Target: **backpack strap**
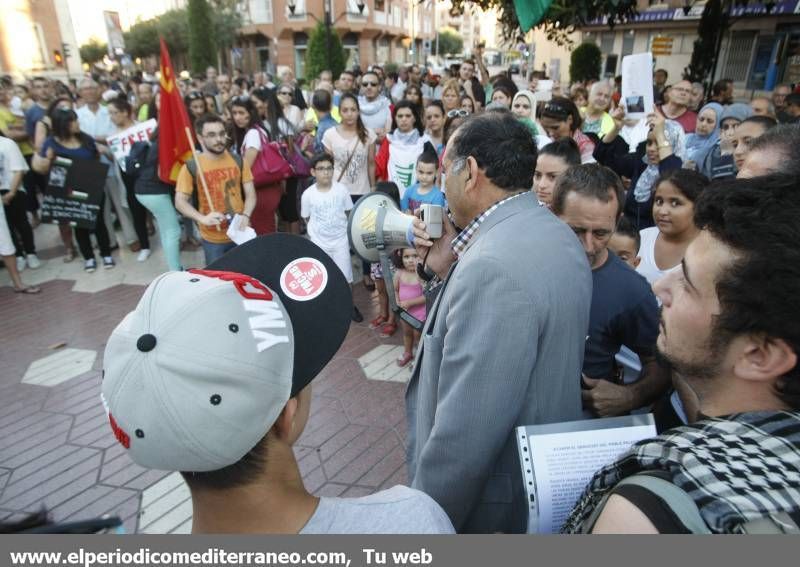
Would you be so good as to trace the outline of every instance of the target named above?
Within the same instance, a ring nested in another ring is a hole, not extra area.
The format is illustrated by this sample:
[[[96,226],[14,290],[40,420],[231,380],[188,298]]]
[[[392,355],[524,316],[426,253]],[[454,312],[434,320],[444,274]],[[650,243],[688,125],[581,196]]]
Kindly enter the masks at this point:
[[[679,521],[693,534],[707,534],[711,533],[701,515],[697,506],[692,498],[682,489],[671,482],[656,474],[642,473],[624,478],[618,485],[632,485],[642,487],[658,497],[669,507]]]
[[[625,478],[618,485],[634,485],[644,488],[661,499],[670,509],[685,527],[693,534],[707,534],[711,533],[695,502],[685,491],[656,473],[650,473],[644,472]],[[741,525],[742,532],[746,534],[800,534],[800,528],[795,520],[787,513],[782,512],[773,515],[752,520]]]

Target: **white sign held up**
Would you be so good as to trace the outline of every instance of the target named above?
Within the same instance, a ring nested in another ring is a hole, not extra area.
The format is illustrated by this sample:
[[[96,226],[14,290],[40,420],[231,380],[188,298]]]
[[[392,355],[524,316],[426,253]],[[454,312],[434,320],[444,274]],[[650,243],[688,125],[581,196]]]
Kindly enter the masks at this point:
[[[145,142],[149,141],[150,135],[157,128],[157,123],[156,119],[151,119],[141,123],[138,123],[131,127],[107,138],[107,143],[121,169],[125,172],[125,159],[130,153],[132,145],[136,142]]]
[[[640,119],[654,112],[653,77],[653,58],[650,52],[625,56],[622,61],[622,86],[621,99],[625,107],[627,117],[633,119]]]

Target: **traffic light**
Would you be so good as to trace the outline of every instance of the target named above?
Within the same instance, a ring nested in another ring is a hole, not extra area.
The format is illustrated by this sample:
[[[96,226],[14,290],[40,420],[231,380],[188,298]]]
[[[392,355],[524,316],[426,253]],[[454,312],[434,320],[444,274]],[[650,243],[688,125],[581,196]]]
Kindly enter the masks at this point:
[[[60,67],[64,66],[64,59],[60,50],[54,50],[53,52],[53,56],[55,64]]]
[[[69,57],[70,57],[71,53],[70,52],[69,45],[65,43],[62,43],[62,50],[63,56],[65,59]]]

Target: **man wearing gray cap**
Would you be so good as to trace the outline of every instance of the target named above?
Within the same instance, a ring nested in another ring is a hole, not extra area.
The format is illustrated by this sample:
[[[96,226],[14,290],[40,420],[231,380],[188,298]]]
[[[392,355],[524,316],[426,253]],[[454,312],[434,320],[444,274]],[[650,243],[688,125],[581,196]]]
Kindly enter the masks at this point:
[[[258,238],[230,251],[203,271],[170,272],[157,278],[148,288],[136,309],[114,330],[105,350],[102,395],[113,433],[137,465],[181,472],[192,493],[193,533],[452,533],[452,526],[441,508],[429,497],[419,491],[399,486],[360,498],[318,498],[306,492],[292,447],[305,428],[311,402],[311,381],[335,354],[348,332],[352,307],[349,285],[332,260],[317,245],[297,236],[275,234]]]

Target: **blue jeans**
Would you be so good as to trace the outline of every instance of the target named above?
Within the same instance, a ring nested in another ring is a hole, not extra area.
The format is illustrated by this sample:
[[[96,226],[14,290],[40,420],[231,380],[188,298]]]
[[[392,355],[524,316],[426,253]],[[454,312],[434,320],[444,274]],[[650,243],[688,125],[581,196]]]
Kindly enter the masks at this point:
[[[201,239],[201,244],[204,251],[206,267],[221,257],[227,252],[237,246],[234,242],[220,243],[214,243]]]

